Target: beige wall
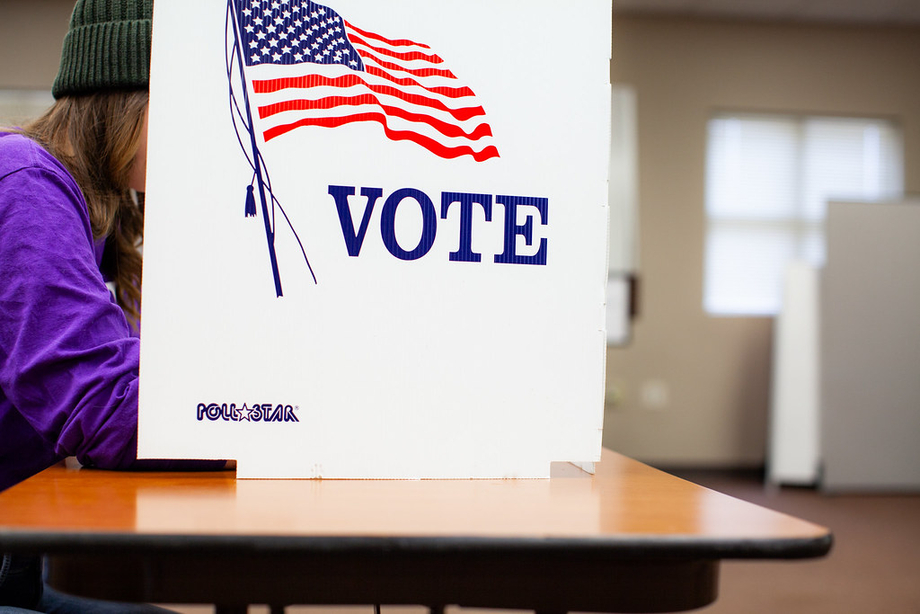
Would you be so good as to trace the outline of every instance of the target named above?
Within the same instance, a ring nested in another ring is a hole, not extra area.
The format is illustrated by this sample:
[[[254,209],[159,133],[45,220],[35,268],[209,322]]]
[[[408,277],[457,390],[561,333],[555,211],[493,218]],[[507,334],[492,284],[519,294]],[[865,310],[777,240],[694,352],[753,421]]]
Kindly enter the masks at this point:
[[[716,109],[890,116],[900,121],[905,132],[906,188],[916,193],[920,186],[920,29],[759,24],[754,23],[614,17],[612,81],[634,86],[637,94],[639,177],[640,314],[630,347],[608,349],[608,398],[605,429],[605,445],[649,462],[671,465],[755,465],[763,463],[768,417],[772,319],[708,317],[701,308],[704,225],[704,161],[707,117]],[[643,401],[643,388],[649,383],[667,388],[666,407],[652,410]]]
[[[0,88],[37,89],[50,90],[59,65],[62,42],[75,0],[0,0],[0,69]]]

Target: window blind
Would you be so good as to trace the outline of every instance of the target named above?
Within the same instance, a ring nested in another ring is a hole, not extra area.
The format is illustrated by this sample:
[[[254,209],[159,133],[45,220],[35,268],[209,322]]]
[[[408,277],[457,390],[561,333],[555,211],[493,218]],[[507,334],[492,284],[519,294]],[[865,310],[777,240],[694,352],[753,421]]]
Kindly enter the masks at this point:
[[[802,261],[821,266],[825,257],[823,221],[828,200],[883,200],[899,197],[903,192],[902,142],[899,128],[891,121],[880,119],[798,116],[721,114],[709,119],[705,203],[707,219],[704,271],[704,309],[709,313],[719,315],[774,315],[780,310],[783,275],[789,262]]]

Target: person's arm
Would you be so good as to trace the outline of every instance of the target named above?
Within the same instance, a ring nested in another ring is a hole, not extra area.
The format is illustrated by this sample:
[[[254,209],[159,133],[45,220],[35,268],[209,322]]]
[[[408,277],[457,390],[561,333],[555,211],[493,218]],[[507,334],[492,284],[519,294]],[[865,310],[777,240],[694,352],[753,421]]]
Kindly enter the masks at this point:
[[[74,456],[85,466],[115,469],[138,468],[180,468],[188,464],[168,462],[140,462],[136,461],[139,342],[106,287],[96,262],[89,222],[83,199],[69,175],[47,168],[25,168],[0,179],[0,197],[5,200],[0,212],[0,265],[3,271],[0,298],[0,386],[10,402],[59,457]],[[220,463],[194,463],[191,467],[216,468]]]

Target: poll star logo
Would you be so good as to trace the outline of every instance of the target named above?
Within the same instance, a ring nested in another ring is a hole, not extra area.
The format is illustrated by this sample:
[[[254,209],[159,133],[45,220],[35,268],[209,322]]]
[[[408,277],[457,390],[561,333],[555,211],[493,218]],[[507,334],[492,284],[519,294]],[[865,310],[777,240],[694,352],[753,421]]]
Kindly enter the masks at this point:
[[[285,404],[257,403],[250,406],[244,403],[239,407],[235,404],[199,403],[197,407],[197,421],[207,420],[213,422],[221,420],[228,422],[300,422],[295,412],[300,408]]]
[[[355,26],[332,9],[308,0],[228,0],[225,29],[226,61],[233,125],[252,172],[246,195],[245,216],[257,217],[261,208],[276,296],[283,295],[275,244],[278,213],[297,242],[313,281],[317,281],[302,241],[279,200],[275,197],[269,173],[259,147],[259,137],[265,143],[299,128],[312,127],[334,128],[349,124],[369,122],[379,124],[388,140],[413,142],[440,158],[451,159],[467,156],[480,163],[500,156],[485,112],[472,89],[464,85],[428,45],[407,39],[393,39]]]

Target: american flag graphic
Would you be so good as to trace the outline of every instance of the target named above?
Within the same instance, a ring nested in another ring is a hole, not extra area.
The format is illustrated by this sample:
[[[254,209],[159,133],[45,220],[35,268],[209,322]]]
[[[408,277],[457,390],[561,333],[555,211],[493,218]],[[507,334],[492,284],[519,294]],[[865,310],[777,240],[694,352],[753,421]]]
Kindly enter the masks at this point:
[[[308,0],[230,0],[236,34],[228,39],[245,65],[245,77],[252,95],[249,103],[255,126],[266,142],[300,127],[313,126],[332,128],[358,122],[376,122],[390,140],[413,142],[447,160],[467,155],[480,162],[499,156],[484,110],[471,89],[460,82],[428,45],[404,39],[391,39],[355,26],[331,9]]]

